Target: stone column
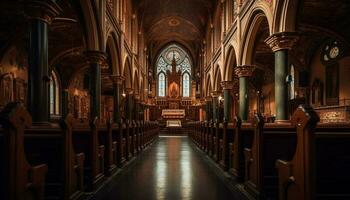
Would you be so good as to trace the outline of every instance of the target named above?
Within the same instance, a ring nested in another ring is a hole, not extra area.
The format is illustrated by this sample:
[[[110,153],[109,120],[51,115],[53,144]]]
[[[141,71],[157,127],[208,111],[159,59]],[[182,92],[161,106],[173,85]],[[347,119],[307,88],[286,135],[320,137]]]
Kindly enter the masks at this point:
[[[283,121],[289,119],[288,114],[288,85],[286,80],[288,73],[288,51],[291,49],[298,39],[298,35],[293,32],[280,32],[282,33],[277,33],[271,36],[264,41],[273,51],[275,55],[275,94],[276,116],[276,121]]]
[[[101,102],[101,65],[105,62],[106,58],[106,56],[104,52],[98,51],[86,51],[85,54],[89,63],[90,67],[89,71],[90,101],[90,116],[91,120],[92,120],[96,117],[100,118]]]
[[[248,119],[249,105],[249,98],[248,83],[249,79],[247,78],[251,76],[254,69],[254,66],[242,65],[244,66],[238,66],[236,67],[235,72],[239,78],[239,115],[243,121],[247,120]]]
[[[205,97],[206,109],[206,121],[208,121],[208,122],[212,119],[211,110],[211,103],[212,99],[209,95],[208,97]]]
[[[228,122],[232,119],[230,119],[231,115],[230,110],[231,112],[231,103],[232,99],[231,95],[231,91],[233,88],[233,81],[225,81],[221,82],[221,87],[222,85],[224,96],[224,122]]]
[[[29,53],[28,57],[29,61],[28,78],[28,108],[32,116],[33,122],[49,122],[49,101],[48,86],[50,79],[48,61],[48,26],[52,21],[62,10],[54,1],[26,1],[24,3],[26,15],[30,18],[29,49]]]
[[[139,120],[140,118],[140,112],[139,114],[140,110],[140,105],[139,107],[140,103],[140,98],[139,94],[136,93],[134,96],[134,118],[135,120]]]
[[[115,123],[117,123],[121,121],[120,109],[121,95],[121,90],[122,84],[125,79],[125,77],[123,76],[115,75],[111,75],[110,77],[113,83],[113,95],[114,93],[113,100],[114,106],[113,115],[113,119]]]
[[[126,114],[126,120],[127,118],[130,123],[133,119],[133,89],[131,88],[126,88],[126,102],[127,106],[125,107],[127,107]]]
[[[219,91],[216,91],[212,92],[212,104],[213,116],[212,118],[214,122],[217,122],[219,118],[218,113],[219,115],[218,111],[218,107],[219,101],[218,103],[218,98],[220,94],[220,92]]]

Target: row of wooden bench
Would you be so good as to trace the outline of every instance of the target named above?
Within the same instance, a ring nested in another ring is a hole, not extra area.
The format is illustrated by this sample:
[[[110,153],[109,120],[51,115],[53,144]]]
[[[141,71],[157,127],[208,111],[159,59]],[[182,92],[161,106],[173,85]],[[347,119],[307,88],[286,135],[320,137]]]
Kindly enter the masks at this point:
[[[0,170],[1,174],[0,191],[0,199],[12,200],[29,199],[81,199],[88,193],[96,191],[106,179],[116,173],[117,169],[139,153],[156,139],[159,131],[158,124],[154,122],[147,122],[115,123],[99,124],[97,119],[88,123],[77,123],[70,114],[58,123],[40,124],[32,123],[30,115],[21,104],[11,103],[0,112]]]
[[[306,105],[302,105],[295,112],[289,122],[281,123],[264,123],[263,118],[257,114],[252,122],[242,122],[237,118],[231,123],[195,122],[187,125],[189,135],[198,146],[210,156],[225,170],[243,186],[245,192],[258,199],[303,200],[311,200],[315,199],[326,200],[350,199],[350,123],[341,123],[325,124],[319,123],[319,118],[312,108]]]

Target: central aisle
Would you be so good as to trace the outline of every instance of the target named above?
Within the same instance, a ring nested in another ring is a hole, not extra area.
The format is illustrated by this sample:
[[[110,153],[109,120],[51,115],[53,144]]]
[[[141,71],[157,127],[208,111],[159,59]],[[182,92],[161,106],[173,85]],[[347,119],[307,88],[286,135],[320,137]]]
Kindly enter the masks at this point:
[[[121,200],[128,199],[132,200],[157,199],[196,199],[200,200],[209,199],[235,199],[232,193],[208,165],[203,159],[201,154],[193,149],[195,147],[190,145],[189,139],[185,136],[167,136],[162,137],[139,157],[135,162],[116,177],[105,187],[100,191],[97,199],[108,200]]]

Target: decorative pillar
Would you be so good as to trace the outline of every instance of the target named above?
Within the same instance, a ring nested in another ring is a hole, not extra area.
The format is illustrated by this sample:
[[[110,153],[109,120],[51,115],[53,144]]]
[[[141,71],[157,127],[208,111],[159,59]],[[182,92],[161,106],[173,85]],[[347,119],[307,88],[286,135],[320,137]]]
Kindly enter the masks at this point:
[[[244,66],[238,66],[236,67],[235,72],[239,78],[239,115],[243,121],[247,120],[248,119],[249,105],[249,98],[248,83],[249,79],[247,78],[251,76],[254,69],[254,66],[242,65]]]
[[[54,1],[25,1],[25,13],[30,18],[29,51],[28,88],[28,108],[32,116],[33,122],[49,122],[49,96],[48,92],[49,90],[48,86],[50,79],[48,61],[48,26],[52,21],[62,10]]]
[[[121,121],[120,109],[121,95],[121,90],[122,84],[125,79],[125,77],[124,76],[112,75],[110,77],[113,83],[113,94],[114,92],[113,100],[114,106],[113,115],[113,119],[116,123]]]
[[[106,58],[106,56],[104,52],[98,51],[94,51],[90,50],[92,51],[86,51],[85,54],[90,65],[89,74],[90,106],[90,119],[92,120],[96,117],[100,118],[101,102],[101,65],[105,62]]]
[[[126,100],[127,107],[126,114],[126,120],[127,118],[129,122],[131,122],[133,118],[133,89],[131,88],[126,88],[126,95],[127,93]]]
[[[292,49],[293,46],[299,38],[297,34],[293,32],[280,32],[282,33],[277,33],[271,36],[264,41],[273,51],[275,55],[275,94],[276,116],[276,121],[283,121],[289,119],[288,114],[288,85],[286,80],[288,73],[288,51]]]
[[[212,98],[210,96],[206,96],[208,97],[205,97],[206,109],[206,121],[210,121],[211,118],[212,120],[211,111],[211,104]]]
[[[218,114],[219,114],[218,111],[218,98],[220,94],[220,92],[219,91],[215,91],[213,92],[212,93],[212,102],[213,116],[212,118],[214,122],[218,122],[219,117]]]
[[[231,103],[232,99],[231,95],[231,91],[233,88],[233,81],[224,81],[220,83],[223,89],[224,97],[224,122],[228,122],[232,119],[230,119],[231,115],[230,110],[231,112]]]
[[[139,107],[140,103],[140,98],[139,94],[136,93],[134,96],[134,119],[136,120],[140,120],[140,112],[139,114],[140,110],[140,105]]]

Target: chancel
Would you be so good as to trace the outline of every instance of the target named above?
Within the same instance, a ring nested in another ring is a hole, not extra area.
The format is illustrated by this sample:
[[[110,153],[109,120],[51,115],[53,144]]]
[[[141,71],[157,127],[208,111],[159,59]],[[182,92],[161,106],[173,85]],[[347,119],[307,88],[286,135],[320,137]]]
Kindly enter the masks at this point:
[[[60,199],[64,200],[153,199],[196,199],[337,200],[350,199],[350,27],[350,2],[342,0],[176,0],[1,0],[0,6],[0,200],[42,200]]]

